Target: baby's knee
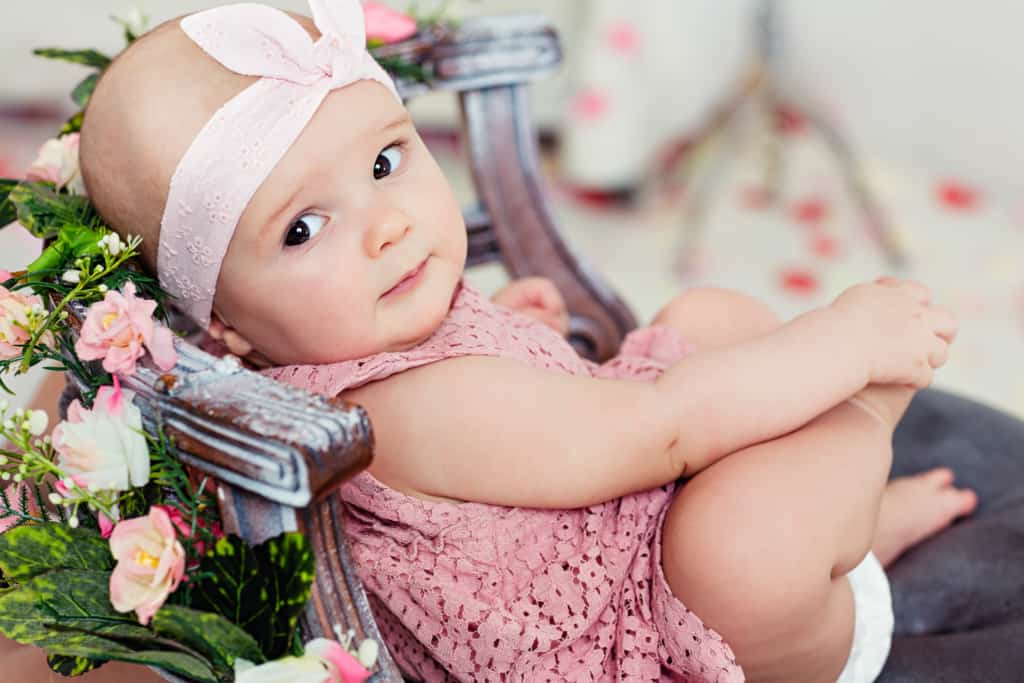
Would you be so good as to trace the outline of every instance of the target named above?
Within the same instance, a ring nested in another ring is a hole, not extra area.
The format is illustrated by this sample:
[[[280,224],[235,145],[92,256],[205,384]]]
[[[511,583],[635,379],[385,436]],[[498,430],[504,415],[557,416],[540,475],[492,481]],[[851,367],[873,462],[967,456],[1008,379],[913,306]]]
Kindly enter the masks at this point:
[[[701,350],[740,341],[770,332],[780,326],[782,321],[766,304],[754,298],[732,290],[709,287],[701,287],[688,290],[673,299],[654,318],[654,324],[665,324],[676,328],[681,332]]]
[[[726,514],[715,521],[714,508],[705,508],[702,515],[691,506],[680,506],[676,515],[668,515],[663,531],[662,566],[672,592],[730,645],[749,680],[792,681],[834,681],[849,652],[853,622],[852,597],[845,579],[833,580],[818,558],[801,551],[808,539],[793,540],[800,535],[797,521],[793,519],[788,536],[783,526],[765,527],[743,512],[749,523],[737,524],[737,518]]]

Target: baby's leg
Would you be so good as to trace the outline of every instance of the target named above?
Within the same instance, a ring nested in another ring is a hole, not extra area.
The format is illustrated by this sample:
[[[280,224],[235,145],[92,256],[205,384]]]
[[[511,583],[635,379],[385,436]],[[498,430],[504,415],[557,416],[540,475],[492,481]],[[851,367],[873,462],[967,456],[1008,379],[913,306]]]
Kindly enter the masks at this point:
[[[730,644],[749,681],[834,683],[849,656],[855,607],[846,575],[870,549],[881,495],[891,462],[891,429],[854,404],[844,402],[789,435],[741,450],[701,472],[681,488],[667,514],[663,531],[663,569],[673,593]]]
[[[736,452],[695,477],[681,489],[666,518],[662,562],[673,592],[729,642],[751,681],[835,681],[849,654],[853,621],[853,598],[846,575],[871,548],[881,497],[890,466],[892,430],[913,393],[899,388],[873,387],[860,394],[872,411],[844,402],[792,434]],[[673,301],[655,321],[676,326],[702,350],[771,331],[780,322],[766,307],[741,295],[721,290],[694,290]]]

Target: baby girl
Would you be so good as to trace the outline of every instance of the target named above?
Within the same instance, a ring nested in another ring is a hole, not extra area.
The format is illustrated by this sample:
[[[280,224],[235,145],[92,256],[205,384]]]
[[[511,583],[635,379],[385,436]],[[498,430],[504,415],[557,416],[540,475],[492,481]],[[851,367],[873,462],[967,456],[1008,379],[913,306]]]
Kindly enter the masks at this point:
[[[944,362],[957,325],[920,284],[887,279],[852,287],[827,306],[784,323],[751,298],[723,290],[693,289],[669,303],[649,326],[630,334],[616,358],[600,366],[580,358],[564,339],[566,312],[558,292],[544,279],[514,282],[491,302],[463,280],[468,239],[459,206],[383,70],[366,54],[361,9],[356,0],[311,0],[312,20],[253,4],[227,6],[163,24],[133,44],[104,74],[86,111],[80,160],[88,193],[106,220],[122,234],[143,234],[143,256],[184,311],[230,348],[281,381],[360,403],[371,415],[377,442],[373,464],[341,488],[353,551],[389,648],[407,675],[425,680],[871,681],[878,675],[888,651],[893,618],[883,567],[912,545],[973,510],[975,495],[954,487],[945,468],[888,483],[893,429],[911,398]]]

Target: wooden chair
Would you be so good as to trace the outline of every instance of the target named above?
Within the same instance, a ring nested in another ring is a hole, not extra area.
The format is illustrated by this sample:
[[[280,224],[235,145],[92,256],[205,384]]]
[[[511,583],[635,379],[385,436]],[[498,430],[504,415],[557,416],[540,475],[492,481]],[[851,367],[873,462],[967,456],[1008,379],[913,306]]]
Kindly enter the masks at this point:
[[[373,425],[361,407],[282,385],[245,368],[232,357],[216,358],[185,342],[176,368],[163,375],[143,367],[123,383],[138,394],[146,428],[152,431],[159,422],[174,441],[179,459],[215,480],[225,529],[255,543],[288,530],[300,530],[311,539],[316,554],[316,582],[301,624],[304,641],[319,636],[333,637],[333,625],[383,642],[349,553],[342,522],[344,510],[336,487],[368,465],[373,457]],[[957,468],[959,479],[976,488],[982,503],[972,519],[916,548],[890,569],[897,619],[897,637],[880,683],[933,683],[939,681],[1019,682],[1024,660],[1024,585],[1018,567],[1024,566],[1024,499],[1019,493],[1024,476],[1023,422],[980,404],[931,390],[919,393],[896,433],[894,474],[908,474],[941,464]],[[535,141],[527,115],[527,83],[555,69],[561,58],[557,34],[539,17],[518,15],[467,20],[454,32],[439,31],[378,50],[378,57],[396,53],[418,62],[434,76],[429,85],[399,82],[400,91],[408,98],[434,88],[458,93],[478,201],[466,211],[470,266],[499,260],[513,277],[543,275],[553,279],[566,298],[571,315],[570,340],[582,355],[599,361],[611,357],[635,321],[625,304],[571,255],[555,229],[540,178]],[[403,679],[392,657],[383,647],[372,683],[398,683]],[[64,406],[76,394],[73,380],[63,399]]]
[[[316,552],[316,582],[301,624],[304,641],[319,636],[332,637],[334,624],[383,643],[351,559],[342,525],[343,505],[335,492],[339,484],[366,467],[374,456],[371,420],[360,406],[282,385],[243,367],[236,359],[213,357],[190,343],[179,344],[179,363],[164,375],[143,367],[122,384],[137,393],[146,429],[153,432],[158,421],[174,442],[180,461],[215,479],[225,529],[255,543],[288,530],[299,530],[310,537]],[[557,233],[547,206],[538,165],[536,143],[527,114],[527,83],[556,69],[562,57],[556,32],[538,16],[511,15],[466,20],[456,30],[439,30],[406,42],[377,49],[377,57],[396,55],[417,62],[432,76],[428,84],[398,80],[399,89],[406,100],[429,90],[451,90],[459,95],[478,202],[466,210],[470,266],[501,260],[511,276],[542,275],[552,278],[564,295],[571,313],[570,339],[580,353],[598,361],[613,356],[623,335],[636,325],[628,308],[599,278],[575,259]],[[401,674],[383,647],[373,683],[402,681]],[[80,388],[72,381],[62,401],[66,405]]]

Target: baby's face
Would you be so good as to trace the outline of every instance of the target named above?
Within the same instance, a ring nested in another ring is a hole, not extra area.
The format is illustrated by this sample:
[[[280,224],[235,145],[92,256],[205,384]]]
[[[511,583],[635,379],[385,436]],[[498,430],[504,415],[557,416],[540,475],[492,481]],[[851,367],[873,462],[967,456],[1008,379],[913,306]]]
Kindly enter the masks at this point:
[[[382,85],[372,81],[360,81],[330,93],[304,131],[262,185],[245,210],[228,249],[218,281],[214,312],[274,364],[321,363],[410,348],[433,332],[445,316],[465,264],[467,241],[462,215],[451,188],[412,125],[406,111]]]

